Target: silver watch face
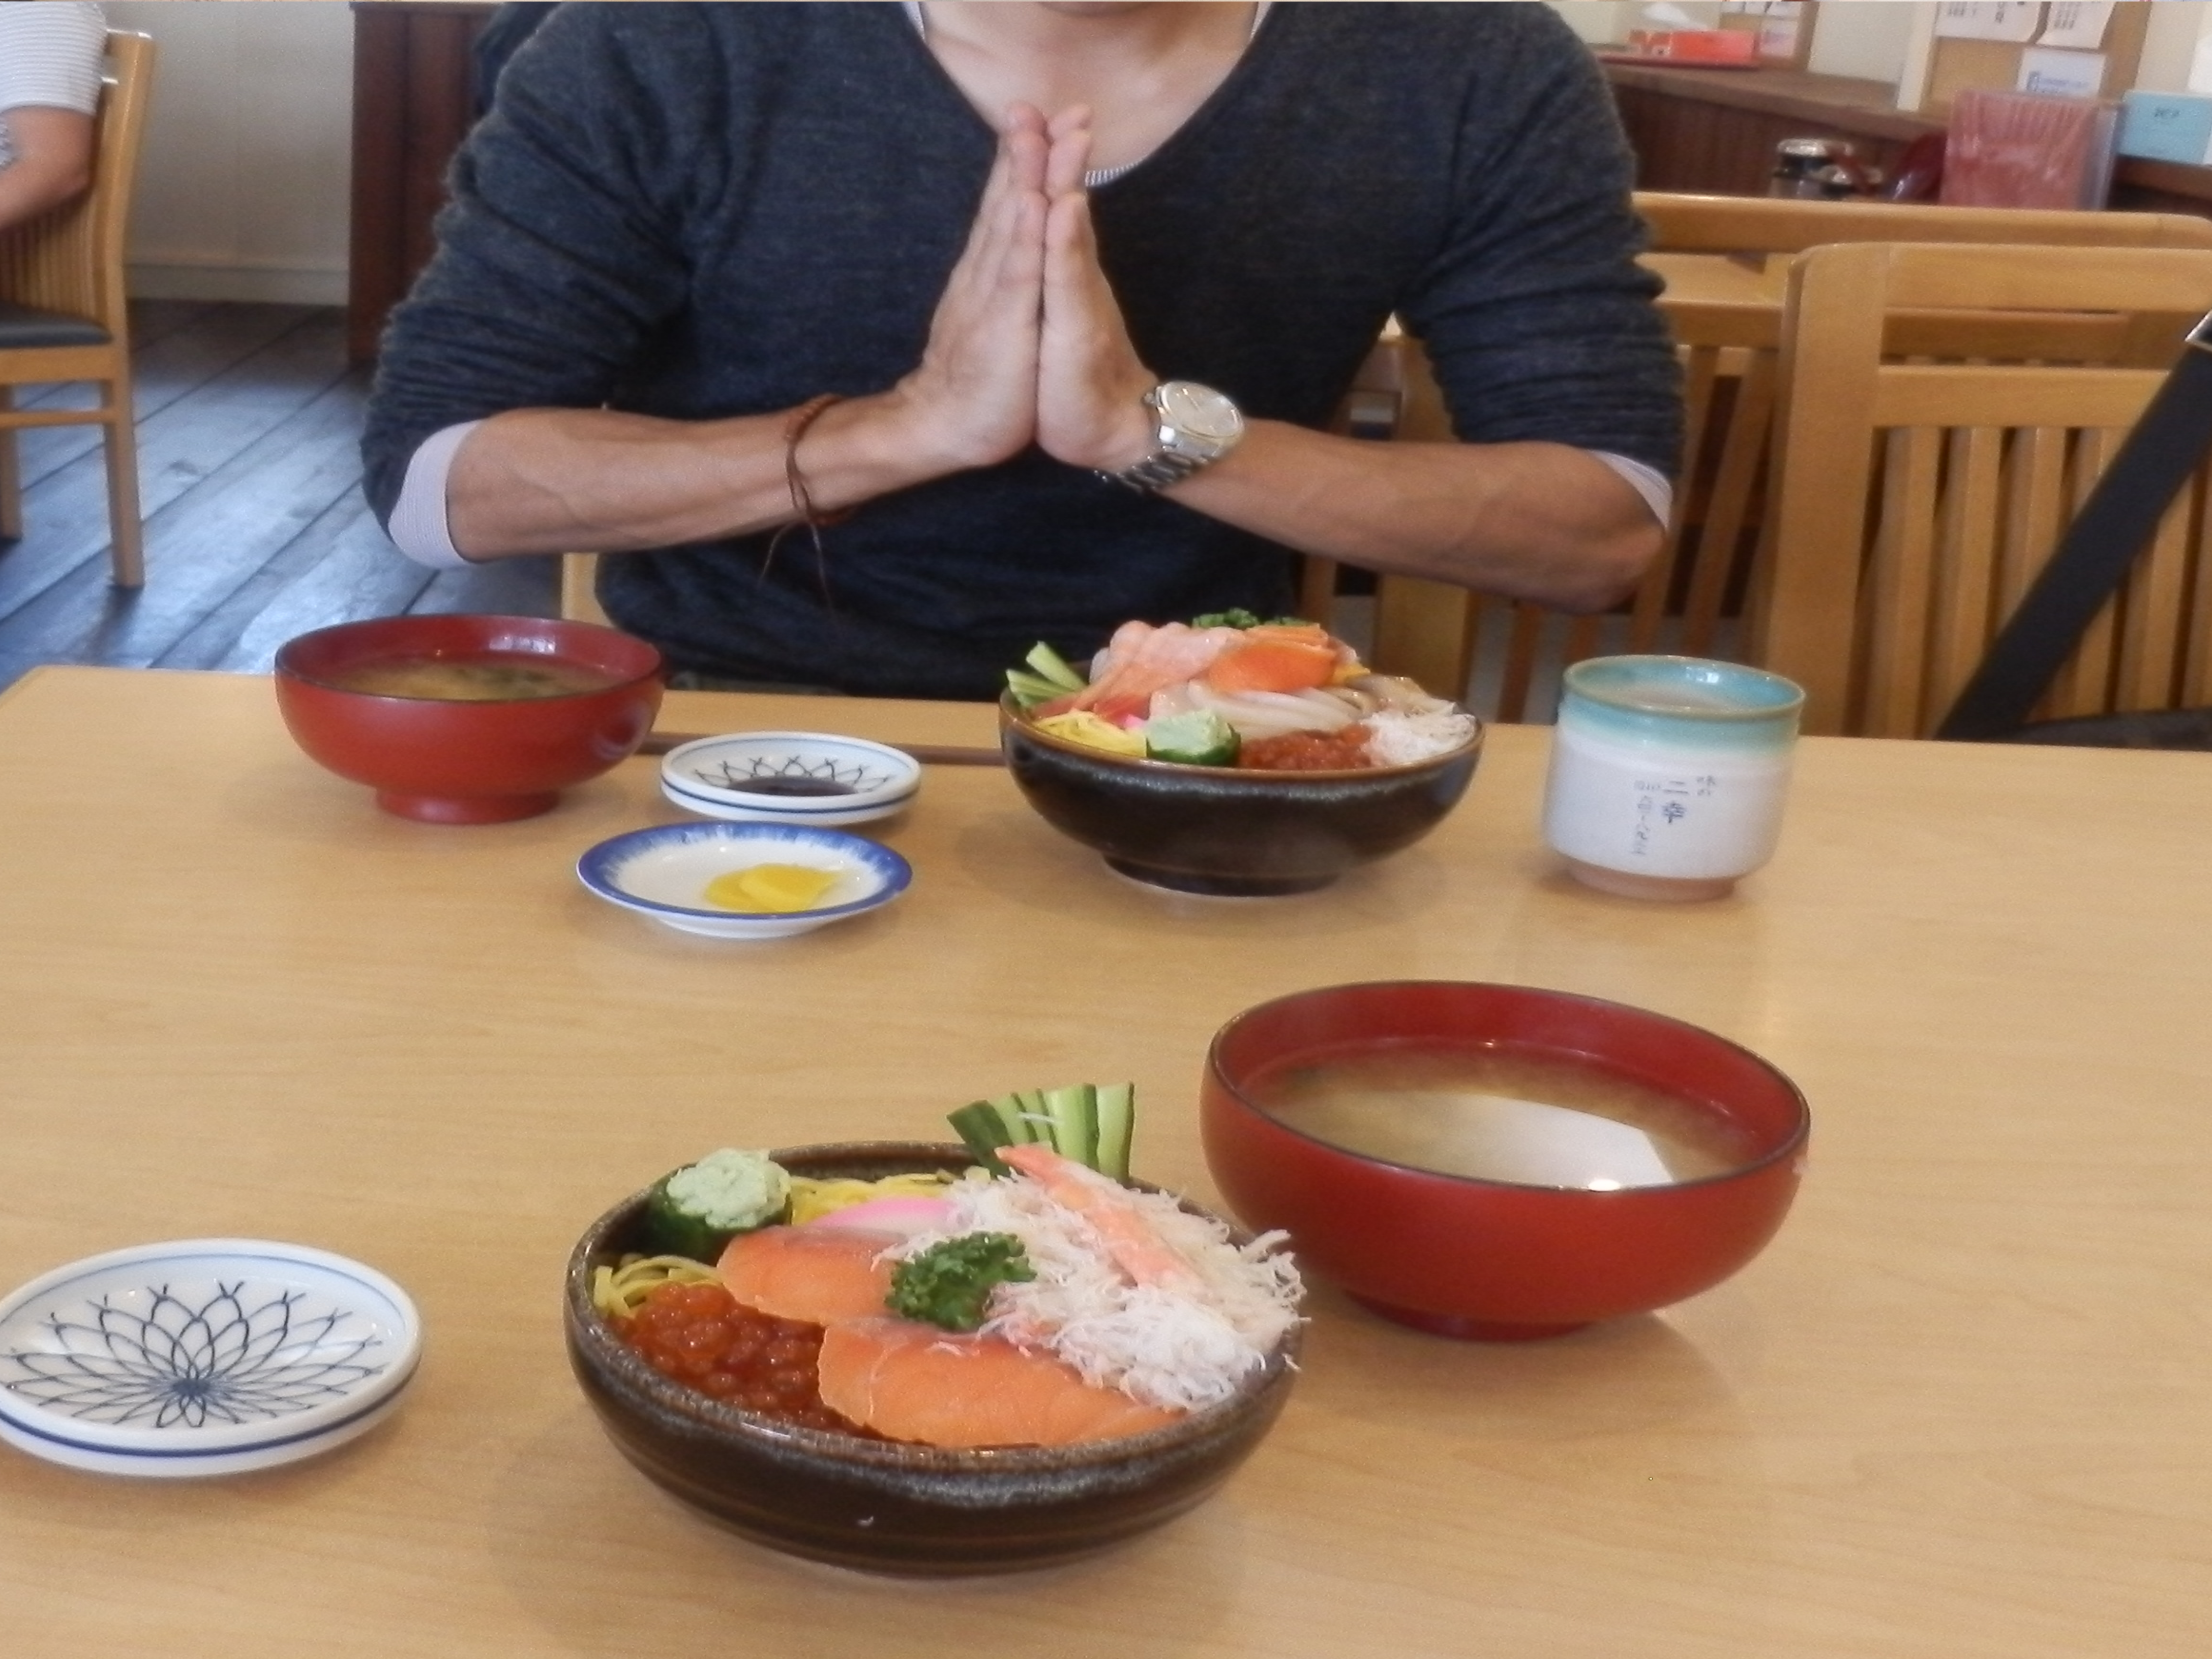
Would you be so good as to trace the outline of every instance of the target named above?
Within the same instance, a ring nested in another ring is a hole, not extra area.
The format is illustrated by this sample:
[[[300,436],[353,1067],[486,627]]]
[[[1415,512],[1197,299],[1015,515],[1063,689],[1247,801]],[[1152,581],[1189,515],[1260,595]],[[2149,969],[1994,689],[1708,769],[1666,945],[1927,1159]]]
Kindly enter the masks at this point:
[[[1244,421],[1236,405],[1225,394],[1192,382],[1170,381],[1158,387],[1153,394],[1162,425],[1215,444],[1232,443],[1242,434]]]

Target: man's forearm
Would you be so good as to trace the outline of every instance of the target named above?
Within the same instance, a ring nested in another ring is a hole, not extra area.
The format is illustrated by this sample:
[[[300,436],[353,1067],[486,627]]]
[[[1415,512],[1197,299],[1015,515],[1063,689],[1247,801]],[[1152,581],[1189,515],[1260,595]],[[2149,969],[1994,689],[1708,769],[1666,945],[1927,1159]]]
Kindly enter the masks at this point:
[[[1380,571],[1426,577],[1575,611],[1602,610],[1631,590],[1663,544],[1663,531],[1637,490],[1591,453],[1558,443],[1382,443],[1336,437],[1275,422],[1256,421],[1232,455],[1170,490],[1170,498],[1287,546]]]
[[[493,416],[470,434],[454,459],[447,487],[447,509],[454,547],[471,560],[576,550],[615,552],[664,547],[752,532],[795,520],[784,439],[788,412],[690,423],[615,411],[534,409]],[[805,429],[799,457],[808,493],[817,511],[830,512],[955,471],[959,464],[934,444],[896,392],[832,404]]]

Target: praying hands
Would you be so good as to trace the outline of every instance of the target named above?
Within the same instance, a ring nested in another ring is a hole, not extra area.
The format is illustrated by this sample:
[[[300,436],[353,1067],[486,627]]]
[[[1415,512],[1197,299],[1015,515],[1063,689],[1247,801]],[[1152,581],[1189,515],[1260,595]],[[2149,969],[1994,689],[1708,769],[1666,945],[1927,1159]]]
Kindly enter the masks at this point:
[[[1069,465],[1111,471],[1139,459],[1149,450],[1151,423],[1139,400],[1160,379],[1139,359],[1101,264],[1084,179],[1091,143],[1090,111],[1079,106],[1048,119],[1034,106],[1018,103],[1010,109],[998,154],[966,246],[939,301],[921,362],[895,389],[920,431],[937,434],[950,468],[981,467],[1003,461],[1032,443]]]

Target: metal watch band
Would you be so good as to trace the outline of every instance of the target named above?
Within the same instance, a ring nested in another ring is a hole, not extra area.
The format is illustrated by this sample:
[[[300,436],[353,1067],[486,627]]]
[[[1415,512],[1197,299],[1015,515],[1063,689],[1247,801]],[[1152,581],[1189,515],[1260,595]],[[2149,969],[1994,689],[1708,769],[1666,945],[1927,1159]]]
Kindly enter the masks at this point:
[[[1151,494],[1177,483],[1207,465],[1214,457],[1202,457],[1194,453],[1162,449],[1119,472],[1098,471],[1099,477],[1122,484],[1141,494]]]

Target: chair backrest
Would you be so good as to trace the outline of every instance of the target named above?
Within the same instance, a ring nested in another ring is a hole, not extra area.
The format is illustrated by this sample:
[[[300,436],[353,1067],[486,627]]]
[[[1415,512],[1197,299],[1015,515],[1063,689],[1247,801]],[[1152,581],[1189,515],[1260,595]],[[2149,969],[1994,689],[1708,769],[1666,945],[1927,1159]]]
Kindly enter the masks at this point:
[[[1572,617],[1403,577],[1379,579],[1375,660],[1437,689],[1477,681],[1498,719],[1521,720],[1545,706],[1544,676],[1603,650],[1744,656],[1753,648],[1730,616],[1765,579],[1755,565],[1767,489],[1778,379],[1782,268],[1764,282],[1754,275],[1817,244],[1899,240],[2212,248],[2212,220],[2181,215],[2042,211],[1638,192],[1632,203],[1651,232],[1651,264],[1674,283],[1661,301],[1674,330],[1684,376],[1685,441],[1675,509],[1664,547],[1620,619]],[[1886,349],[1894,356],[2017,356],[2030,349],[2067,361],[2165,364],[2179,340],[2173,319],[2119,313],[2036,317],[1949,311],[1929,318],[1899,310],[1888,319]],[[1449,441],[1450,424],[1418,344],[1387,335],[1352,394],[1352,407],[1378,389],[1402,407],[1395,436]],[[1726,297],[1715,301],[1694,276],[1727,260]],[[1498,653],[1478,663],[1478,647]]]
[[[127,337],[125,257],[128,221],[150,83],[155,43],[145,34],[117,31],[107,35],[108,65],[98,116],[94,179],[86,192],[53,210],[0,234],[0,295],[20,304],[89,318],[100,323],[118,344]]]
[[[1793,253],[1831,242],[2017,243],[2056,246],[2212,246],[2212,221],[2188,215],[1966,207],[1880,202],[1827,201],[1638,191],[1632,200],[1651,232],[1654,247],[1668,252],[1747,254]]]
[[[1650,233],[1653,263],[1663,273],[1680,272],[1698,258],[1724,258],[1748,269],[1772,269],[1776,297],[1790,258],[1813,246],[1853,242],[2014,244],[2054,246],[2212,247],[2212,219],[2190,215],[2115,211],[2027,210],[1638,192],[1632,199]],[[1710,303],[1686,283],[1666,301],[1679,337],[1689,347],[1778,346],[1778,307]],[[2060,348],[2081,361],[2125,356],[2132,345],[2112,321],[2082,317],[2070,325],[2081,337]],[[1990,332],[1978,356],[2013,356],[2018,319],[1996,316],[1984,319]],[[1890,322],[1889,349],[1899,356],[1927,350],[1909,311]],[[1942,319],[1943,349],[1956,350],[1964,343],[1965,315],[1954,313]],[[2046,347],[2059,347],[2066,334],[2045,326],[2040,334]],[[2165,331],[2154,328],[2148,337],[2166,341]]]
[[[1897,312],[2006,313],[2018,320],[2094,313],[2166,318],[2176,330],[2212,307],[2212,250],[2158,248],[2041,247],[2032,259],[2002,246],[1864,244],[1816,247],[1793,264],[1785,308],[1779,471],[1769,575],[1754,625],[1754,658],[1806,686],[1808,732],[1922,737],[1941,720],[2163,376],[2156,368],[2067,362],[1899,362],[1884,352],[1885,320]],[[2212,702],[2212,599],[2196,532],[2202,513],[2202,474],[2064,670],[2043,712],[2068,716]]]

